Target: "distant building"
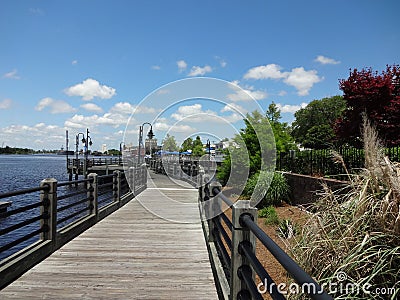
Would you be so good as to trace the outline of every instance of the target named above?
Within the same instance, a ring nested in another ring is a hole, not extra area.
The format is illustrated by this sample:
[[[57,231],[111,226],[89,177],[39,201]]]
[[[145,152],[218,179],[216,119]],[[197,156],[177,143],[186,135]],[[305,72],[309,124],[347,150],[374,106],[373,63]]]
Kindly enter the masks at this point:
[[[106,144],[102,144],[101,148],[101,152],[104,153],[108,151],[107,146]]]
[[[146,154],[148,154],[153,153],[157,151],[157,139],[146,139],[145,142],[145,150]]]

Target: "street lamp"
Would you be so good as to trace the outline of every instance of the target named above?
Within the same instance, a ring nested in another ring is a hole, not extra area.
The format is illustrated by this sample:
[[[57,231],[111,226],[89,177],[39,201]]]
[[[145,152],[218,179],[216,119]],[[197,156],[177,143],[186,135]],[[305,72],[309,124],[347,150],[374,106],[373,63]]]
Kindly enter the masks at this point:
[[[152,140],[154,136],[154,134],[152,130],[152,124],[145,122],[139,128],[139,137],[138,154],[138,163],[140,166],[141,160],[141,146],[143,143],[143,129],[146,124],[150,126],[150,129],[147,135],[150,140]]]
[[[124,142],[120,142],[119,147],[120,151],[119,156],[119,163],[120,165],[122,163],[121,158],[122,160],[122,145],[123,143],[125,148],[125,143]]]

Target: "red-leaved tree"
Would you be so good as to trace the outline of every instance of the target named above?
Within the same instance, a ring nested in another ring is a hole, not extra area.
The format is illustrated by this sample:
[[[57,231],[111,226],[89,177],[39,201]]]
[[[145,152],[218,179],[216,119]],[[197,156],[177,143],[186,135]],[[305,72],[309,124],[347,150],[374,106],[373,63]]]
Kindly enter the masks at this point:
[[[362,116],[364,112],[376,128],[380,138],[387,146],[391,146],[400,145],[400,70],[399,65],[386,66],[388,67],[380,74],[373,72],[371,68],[359,71],[356,69],[350,71],[350,75],[348,79],[343,79],[339,81],[340,88],[343,92],[343,98],[347,101],[347,106],[341,118],[337,120],[334,126],[338,141],[351,144],[357,146],[361,145],[361,135],[360,131],[362,122]]]

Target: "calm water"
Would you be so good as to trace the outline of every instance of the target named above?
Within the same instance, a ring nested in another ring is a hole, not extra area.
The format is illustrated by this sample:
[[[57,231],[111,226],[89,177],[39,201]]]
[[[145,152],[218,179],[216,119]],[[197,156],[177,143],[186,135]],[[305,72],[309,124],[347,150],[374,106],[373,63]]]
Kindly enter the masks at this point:
[[[66,169],[66,156],[58,155],[0,155],[0,193],[9,192],[22,189],[36,187],[40,185],[40,181],[46,178],[54,178],[61,182],[68,181],[68,175]],[[39,222],[34,223],[0,237],[0,247],[25,235],[40,228]],[[6,228],[25,219],[40,215],[40,209],[36,208],[23,213],[10,216],[6,218],[0,218],[0,229]],[[1,201],[11,201],[12,205],[9,210],[30,204],[40,202],[40,196],[39,192],[3,199]],[[39,235],[25,242],[0,254],[0,260],[16,252],[22,248],[39,239]],[[58,193],[63,194],[72,192],[78,188],[73,186],[70,187],[60,187]],[[74,199],[67,199],[63,204],[68,201],[74,201]],[[64,213],[69,213],[67,209]]]

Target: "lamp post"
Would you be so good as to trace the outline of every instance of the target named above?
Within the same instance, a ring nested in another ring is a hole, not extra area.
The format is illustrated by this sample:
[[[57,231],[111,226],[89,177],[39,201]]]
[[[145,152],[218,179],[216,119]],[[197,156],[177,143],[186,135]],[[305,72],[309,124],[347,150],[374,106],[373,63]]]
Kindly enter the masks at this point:
[[[139,137],[138,154],[138,165],[140,165],[141,161],[141,146],[143,143],[143,129],[146,124],[150,126],[150,129],[147,136],[148,136],[149,139],[152,140],[154,136],[154,134],[152,130],[152,124],[147,122],[144,122],[139,128]]]
[[[210,167],[211,153],[211,148],[210,150],[211,146],[210,141],[208,138],[207,141],[206,146],[208,150],[208,165],[207,163],[208,167],[207,169],[209,174],[210,171]]]
[[[82,143],[85,143],[86,140],[85,139],[84,133],[81,132],[76,135],[76,166],[75,180],[78,180],[79,168],[79,161],[78,157],[79,147],[79,136],[82,135]]]
[[[85,157],[85,159],[83,163],[83,174],[87,179],[87,163],[89,152],[89,146],[93,146],[92,139],[89,135],[89,130],[90,129],[86,128],[86,139],[86,141],[84,136],[81,142],[85,144],[84,159]]]
[[[120,142],[119,147],[120,151],[119,156],[119,163],[121,166],[122,162],[122,149],[123,151],[122,146],[123,143],[125,148],[125,143],[124,142]]]

